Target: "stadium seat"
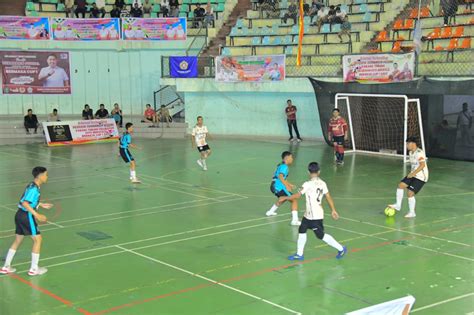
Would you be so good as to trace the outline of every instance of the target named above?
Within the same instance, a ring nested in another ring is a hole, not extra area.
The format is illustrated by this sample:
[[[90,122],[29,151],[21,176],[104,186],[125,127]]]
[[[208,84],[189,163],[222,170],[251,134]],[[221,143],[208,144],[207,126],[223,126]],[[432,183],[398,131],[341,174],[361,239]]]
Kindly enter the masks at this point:
[[[418,18],[418,8],[412,8],[409,15],[409,18],[414,19]]]
[[[363,17],[363,22],[371,22],[372,20],[372,16],[371,12],[365,12],[364,16]]]
[[[157,13],[161,11],[161,6],[158,4],[154,4],[152,8],[152,12],[156,12]]]
[[[403,20],[399,19],[397,20],[396,20],[393,26],[394,31],[395,30],[399,30],[404,28],[404,24]]]
[[[469,37],[470,38],[465,38],[462,43],[458,48],[459,49],[471,49],[471,38]]]
[[[332,28],[332,32],[337,32],[337,33],[341,31],[341,24],[333,24]]]
[[[385,30],[381,31],[380,31],[377,36],[375,40],[377,42],[389,41],[390,40],[388,34],[389,33]]]
[[[464,26],[458,26],[455,31],[452,35],[452,37],[463,37],[464,35]]]
[[[270,43],[270,37],[268,36],[264,36],[264,37],[261,44],[264,45],[269,45]]]
[[[277,24],[273,24],[271,30],[271,34],[275,35],[279,35],[279,25]]]
[[[90,5],[94,4],[95,2],[96,4],[96,0],[87,0],[86,2]]]
[[[430,8],[428,7],[423,7],[421,10],[420,17],[425,18],[427,18],[431,16]]]
[[[330,33],[331,29],[330,31],[330,24],[323,24],[322,28],[321,29],[321,33]]]
[[[293,46],[287,46],[285,50],[285,54],[287,55],[291,55],[293,51]]]
[[[432,32],[427,35],[427,39],[437,39],[441,37],[441,29],[440,27],[436,27]]]
[[[406,21],[405,19],[404,28],[405,29],[413,29],[414,27],[414,19],[407,19]]]
[[[345,12],[348,13],[350,12],[349,7],[347,4],[341,4],[340,9]]]
[[[59,12],[64,12],[65,10],[65,5],[62,3],[58,3],[56,10]]]
[[[293,25],[291,29],[291,34],[295,35],[298,34],[299,34],[299,29],[298,25]]]
[[[355,3],[356,4],[364,4],[368,1],[366,0],[356,0]]]
[[[231,31],[229,35],[232,36],[237,36],[238,34],[238,28],[236,27],[232,27]]]
[[[247,27],[243,27],[242,29],[241,27],[241,35],[244,36],[248,36],[249,34],[249,29]]]
[[[284,38],[283,43],[286,45],[290,45],[292,42],[292,36],[290,35],[286,35]]]
[[[35,11],[35,6],[33,2],[27,2],[26,5],[26,10],[29,11]]]
[[[359,12],[363,13],[364,12],[368,12],[368,8],[367,4],[361,4],[359,8]]]
[[[240,28],[244,27],[244,23],[243,19],[238,19],[236,23],[236,25],[239,29]]]
[[[253,37],[252,40],[252,45],[260,45],[260,37]]]
[[[444,27],[443,31],[440,37],[441,38],[451,38],[452,34],[452,28],[449,26],[445,27]]]
[[[457,38],[452,38],[449,43],[448,47],[445,49],[449,51],[455,50],[458,46],[458,43],[459,39]]]
[[[230,56],[231,54],[231,52],[229,48],[228,47],[224,47],[221,52],[221,55],[226,56]]]
[[[393,46],[391,51],[393,52],[391,53],[397,53],[401,52],[401,42],[397,41],[395,42],[394,42]]]
[[[274,45],[281,45],[281,38],[277,36],[277,37],[274,38],[271,44]]]

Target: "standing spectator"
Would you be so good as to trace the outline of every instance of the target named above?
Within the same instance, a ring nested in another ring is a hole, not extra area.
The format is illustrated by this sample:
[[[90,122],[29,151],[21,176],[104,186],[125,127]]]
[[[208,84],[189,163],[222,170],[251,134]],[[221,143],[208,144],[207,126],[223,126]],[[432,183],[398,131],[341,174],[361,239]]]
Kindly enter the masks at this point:
[[[79,18],[79,14],[82,14],[82,18],[85,18],[86,11],[86,1],[84,0],[75,0],[75,3],[76,7],[75,12],[76,18]]]
[[[205,22],[206,26],[208,26],[212,24],[214,27],[214,13],[213,8],[210,2],[209,0],[206,6],[205,13]]]
[[[153,124],[149,127],[155,127],[155,125],[157,121],[157,117],[156,112],[152,109],[150,104],[146,104],[146,109],[144,113],[144,119],[140,122],[147,123],[151,123]]]
[[[179,13],[179,1],[177,0],[169,0],[170,10],[170,16],[173,17],[178,17]]]
[[[285,24],[287,23],[287,19],[289,18],[293,19],[295,25],[297,22],[297,20],[298,12],[296,4],[293,2],[289,5],[288,10],[284,15],[282,20]]]
[[[458,0],[440,0],[440,5],[442,10],[444,21],[444,26],[447,26],[449,23],[449,18],[451,17],[455,17],[458,9]]]
[[[152,9],[152,3],[151,5],[150,0],[145,0],[142,6],[143,12],[143,13],[148,14],[150,14]]]
[[[30,132],[29,129],[34,129],[34,133],[37,134],[37,131],[39,123],[36,115],[34,115],[32,109],[28,109],[27,114],[24,118],[24,126],[26,130],[26,132],[29,136]]]
[[[346,16],[343,21],[341,25],[341,29],[338,35],[339,38],[341,43],[343,43],[342,35],[347,35],[349,39],[349,42],[351,42],[351,24],[349,21],[347,16]]]
[[[105,105],[104,104],[100,104],[100,108],[99,109],[95,114],[95,118],[98,119],[104,119],[109,117],[109,114],[107,109],[105,109]]]
[[[463,103],[462,107],[463,107],[461,112],[459,113],[457,121],[457,127],[461,132],[461,138],[462,144],[466,145],[470,145],[472,144],[471,139],[470,130],[472,127],[473,119],[467,103]]]
[[[169,0],[161,0],[161,12],[163,17],[168,17],[170,8],[170,4]]]
[[[141,8],[139,7],[138,3],[135,3],[133,7],[130,12],[131,17],[138,18],[144,17],[143,16],[143,12]]]
[[[292,127],[293,128],[294,128],[297,138],[297,142],[301,142],[302,140],[299,133],[297,125],[296,117],[297,107],[293,105],[291,100],[287,100],[287,107],[285,108],[285,112],[287,116],[287,122],[290,136],[289,141],[293,141],[294,140]]]
[[[65,6],[66,17],[73,18],[74,16],[74,9],[73,11],[74,5],[74,0],[65,0],[64,4]]]
[[[168,109],[165,105],[161,105],[160,109],[158,112],[158,117],[157,115],[158,121],[159,122],[164,123],[166,122],[168,128],[170,127],[171,117]]]
[[[115,1],[115,5],[118,9],[122,10],[125,5],[125,1],[123,0],[117,0]]]
[[[95,3],[98,9],[101,14],[101,18],[104,18],[106,13],[105,6],[106,5],[105,0],[96,0],[96,2]]]
[[[82,119],[85,120],[92,120],[93,118],[93,111],[89,106],[88,104],[85,104],[84,109],[82,112]]]
[[[113,18],[120,18],[121,14],[121,10],[116,6],[118,5],[114,5],[112,10],[110,12],[110,16]]]
[[[121,128],[123,127],[123,114],[121,109],[120,108],[118,103],[116,103],[115,102],[114,107],[111,112],[111,115],[114,119],[117,125]]]
[[[205,13],[206,13],[204,8],[201,8],[201,6],[199,3],[196,6],[195,10],[194,8],[194,16],[193,27],[197,28],[198,26],[199,28],[199,23],[203,21],[204,19]]]
[[[58,116],[58,111],[57,109],[53,109],[52,113],[49,114],[48,117],[47,121],[50,122],[55,122],[60,121],[59,114]]]

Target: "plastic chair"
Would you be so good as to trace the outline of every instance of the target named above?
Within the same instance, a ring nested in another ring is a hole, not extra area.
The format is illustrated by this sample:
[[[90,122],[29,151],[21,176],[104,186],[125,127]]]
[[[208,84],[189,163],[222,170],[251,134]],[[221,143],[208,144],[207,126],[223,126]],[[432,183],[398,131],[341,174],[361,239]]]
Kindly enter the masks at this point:
[[[456,48],[461,49],[471,49],[471,38],[469,37],[470,38],[465,38],[462,43],[459,47]]]
[[[431,16],[431,13],[429,7],[423,7],[421,10],[420,17],[425,18],[426,18]]]
[[[381,31],[380,31],[377,36],[375,40],[377,42],[389,41],[388,32],[385,30]]]
[[[252,45],[260,45],[261,42],[260,37],[253,37],[252,40]]]
[[[397,20],[396,20],[393,26],[394,31],[395,30],[398,30],[403,29],[404,24],[403,20],[399,19]]]
[[[413,29],[414,27],[414,19],[407,19],[409,20],[405,20],[404,27],[404,29]]]
[[[279,38],[278,36],[274,38],[272,42],[272,45],[281,45],[281,41],[282,43],[280,36]]]
[[[409,18],[413,19],[417,19],[418,17],[418,9],[416,8],[412,8],[409,15]]]
[[[264,45],[269,45],[270,43],[270,38],[269,36],[265,36],[263,39],[261,44]]]
[[[330,24],[323,24],[322,28],[321,29],[321,33],[330,33]]]
[[[287,46],[285,50],[285,54],[287,55],[291,55],[293,52],[293,46]]]
[[[339,33],[341,30],[341,24],[334,24],[332,28],[332,32],[337,33]]]
[[[398,42],[394,42],[393,46],[391,51],[393,52],[391,53],[397,53],[401,52],[401,42],[397,41]]]
[[[432,32],[427,35],[427,38],[430,39],[437,39],[441,37],[441,29],[440,27],[436,27]]]
[[[240,28],[244,27],[244,23],[243,19],[238,19],[236,25],[236,27]]]
[[[288,45],[292,43],[292,36],[290,35],[286,35],[284,38],[283,43],[286,45]]]
[[[363,22],[371,22],[372,20],[372,14],[370,12],[366,12],[363,17]]]
[[[229,48],[228,47],[224,47],[221,52],[221,55],[224,56],[230,56],[231,54],[231,52]]]
[[[445,49],[449,51],[455,50],[458,46],[458,43],[459,39],[457,38],[452,38],[449,43],[448,47]]]
[[[444,28],[442,33],[440,37],[441,38],[451,38],[452,34],[452,27],[448,26]]]
[[[455,31],[452,35],[452,37],[463,37],[464,35],[464,26],[458,26]]]
[[[361,4],[359,8],[359,12],[366,12],[368,11],[368,7],[367,4]]]

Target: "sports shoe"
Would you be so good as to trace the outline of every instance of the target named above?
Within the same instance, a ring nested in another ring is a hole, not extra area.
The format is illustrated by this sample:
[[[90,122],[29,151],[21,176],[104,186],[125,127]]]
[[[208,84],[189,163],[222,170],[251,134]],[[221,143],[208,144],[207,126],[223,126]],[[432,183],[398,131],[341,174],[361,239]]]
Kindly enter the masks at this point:
[[[300,226],[301,224],[301,222],[297,220],[295,221],[291,221],[290,225],[295,226]]]
[[[130,181],[133,183],[136,183],[137,184],[142,182],[136,178],[134,178]]]
[[[278,214],[276,212],[268,211],[266,212],[266,216],[275,216]]]
[[[47,273],[48,269],[44,267],[39,267],[36,269],[30,269],[28,273],[29,276],[33,276],[42,275],[46,273]]]
[[[204,165],[203,168],[204,172],[205,171],[209,170],[207,169],[207,165]]]
[[[294,141],[294,138],[291,137],[287,140],[290,141]]]
[[[345,255],[347,252],[347,247],[345,246],[343,246],[343,250],[342,251],[338,251],[338,253],[336,257],[336,259],[342,259]]]
[[[16,272],[16,269],[11,267],[12,266],[4,266],[4,268],[3,266],[1,270],[0,268],[0,274],[8,274]]]
[[[405,216],[405,218],[414,218],[416,217],[416,213],[414,212],[408,212]]]
[[[201,160],[197,160],[197,163],[202,169],[204,166]]]
[[[392,204],[387,206],[389,207],[396,210],[396,211],[400,211],[400,208],[397,208],[396,204]]]
[[[303,139],[299,138],[297,140],[298,143],[302,142],[302,140]]]
[[[293,254],[295,255],[288,256],[288,260],[295,261],[295,260],[302,261],[304,260],[304,256],[301,256],[297,254]]]

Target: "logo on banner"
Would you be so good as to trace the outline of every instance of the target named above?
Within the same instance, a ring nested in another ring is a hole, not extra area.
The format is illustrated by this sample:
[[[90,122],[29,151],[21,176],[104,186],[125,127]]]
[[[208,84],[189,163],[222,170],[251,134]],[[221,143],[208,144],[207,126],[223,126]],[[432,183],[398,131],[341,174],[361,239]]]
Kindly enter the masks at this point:
[[[176,78],[190,78],[197,77],[198,75],[197,61],[197,57],[170,57],[170,76]]]

